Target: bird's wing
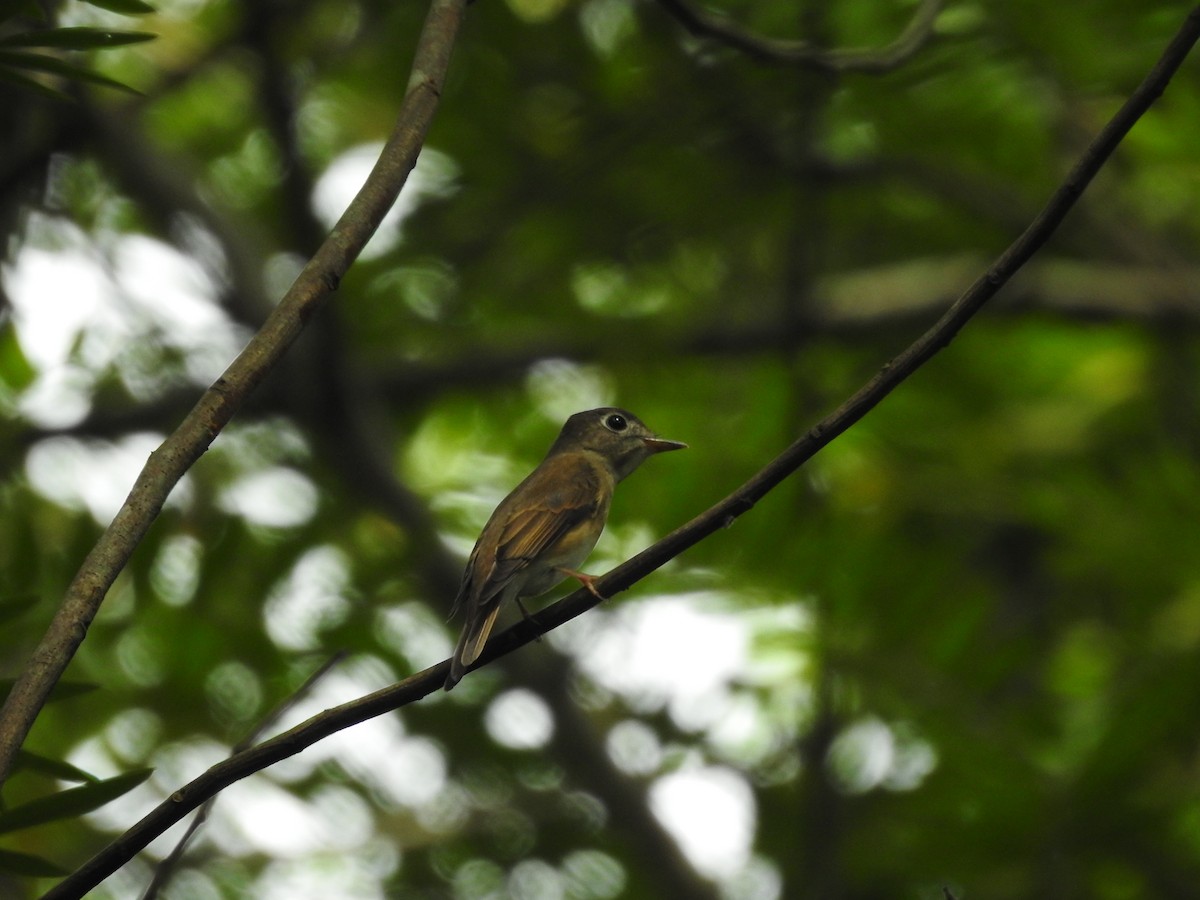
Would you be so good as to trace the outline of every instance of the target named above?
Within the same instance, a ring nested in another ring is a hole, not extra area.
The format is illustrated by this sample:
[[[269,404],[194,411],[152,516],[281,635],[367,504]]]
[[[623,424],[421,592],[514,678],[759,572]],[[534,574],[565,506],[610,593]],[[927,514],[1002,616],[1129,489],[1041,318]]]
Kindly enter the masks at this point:
[[[594,465],[583,458],[564,459],[553,471],[538,468],[514,495],[510,509],[502,509],[505,519],[490,560],[480,560],[480,569],[485,574],[479,593],[480,598],[498,594],[521,571],[545,554],[582,523],[591,519],[602,502],[602,483]],[[536,503],[527,501],[537,497]]]
[[[506,590],[520,573],[580,525],[591,518],[606,499],[601,477],[592,463],[582,458],[562,458],[553,469],[538,468],[502,502],[485,528],[470,557],[455,603],[455,610],[465,609],[466,621],[454,655],[447,687],[453,686],[468,666],[480,655],[493,627]]]

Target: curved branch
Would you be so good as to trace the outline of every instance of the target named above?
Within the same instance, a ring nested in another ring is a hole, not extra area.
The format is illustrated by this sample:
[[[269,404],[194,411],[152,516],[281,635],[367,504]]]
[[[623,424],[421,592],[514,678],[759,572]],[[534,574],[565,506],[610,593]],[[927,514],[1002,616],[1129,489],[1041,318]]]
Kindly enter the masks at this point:
[[[416,160],[437,107],[458,28],[464,14],[466,0],[433,0],[419,40],[410,78],[396,125],[379,159],[359,193],[259,331],[228,369],[205,393],[185,419],[148,460],[121,509],[82,564],[47,631],[0,710],[0,785],[7,777],[14,758],[50,692],[81,643],[108,590],[159,513],[171,489],[204,452],[328,298],[394,202]]]
[[[1200,35],[1200,6],[1192,11],[1152,71],[1089,146],[1033,223],[947,311],[941,319],[843,404],[730,495],[675,531],[597,580],[597,591],[608,597],[625,590],[704,538],[730,525],[817,452],[860,419],[948,343],[1050,237],[1129,130],[1160,95]],[[327,710],[280,735],[216,765],[175,793],[46,895],[42,900],[64,900],[81,897],[172,825],[226,786],[291,756],[338,731],[419,700],[442,687],[449,667],[448,659],[377,692]],[[513,651],[595,606],[600,601],[583,588],[491,639],[476,668]]]
[[[723,16],[696,7],[688,0],[657,0],[661,5],[695,36],[712,39],[739,50],[760,62],[791,65],[835,73],[856,72],[872,74],[883,74],[897,68],[917,53],[931,38],[935,21],[941,9],[943,0],[923,0],[913,17],[900,35],[890,44],[878,49],[825,49],[803,40],[784,40],[760,36]]]

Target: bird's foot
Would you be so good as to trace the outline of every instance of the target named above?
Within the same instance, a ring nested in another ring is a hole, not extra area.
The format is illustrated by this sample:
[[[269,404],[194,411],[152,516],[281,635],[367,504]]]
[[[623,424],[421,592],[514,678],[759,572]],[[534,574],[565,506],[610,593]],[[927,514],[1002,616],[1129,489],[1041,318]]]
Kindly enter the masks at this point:
[[[531,619],[530,614],[519,596],[514,598],[519,609],[525,621],[530,623]],[[533,639],[537,642],[542,642],[542,635],[540,634]]]
[[[602,601],[608,599],[598,591],[594,584],[598,577],[563,567],[556,567],[558,571],[581,582],[581,583],[593,596]]]

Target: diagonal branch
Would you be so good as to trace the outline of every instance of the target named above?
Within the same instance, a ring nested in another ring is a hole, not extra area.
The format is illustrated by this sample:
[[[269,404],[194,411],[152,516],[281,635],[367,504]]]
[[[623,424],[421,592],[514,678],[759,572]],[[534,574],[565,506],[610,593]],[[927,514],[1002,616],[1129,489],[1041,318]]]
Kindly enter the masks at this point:
[[[730,525],[816,453],[861,418],[947,344],[1050,237],[1130,129],[1161,94],[1200,36],[1200,9],[1193,10],[1150,73],[1089,146],[1032,224],[927,332],[889,363],[856,393],[729,496],[598,580],[596,589],[608,597],[625,590],[704,538]],[[42,900],[70,900],[83,896],[172,825],[228,785],[298,753],[331,734],[416,701],[441,688],[450,663],[444,661],[384,689],[323,712],[280,735],[217,764],[170,797],[48,893]],[[597,599],[583,588],[491,639],[478,665],[484,665],[523,646],[596,605]]]
[[[232,754],[235,755],[250,748],[292,708],[312,690],[318,682],[347,656],[347,651],[341,650],[334,654],[313,672],[299,687],[270,710],[248,735],[233,747]],[[202,804],[199,811],[173,849],[157,866],[153,878],[142,896],[142,900],[157,900],[163,887],[168,884],[184,855],[192,838],[207,819],[216,799],[216,794]]]
[[[764,37],[742,27],[726,17],[697,7],[689,0],[657,0],[661,5],[695,36],[714,40],[739,50],[760,62],[791,65],[833,73],[856,72],[871,74],[882,74],[896,69],[917,53],[931,38],[935,21],[941,9],[943,0],[923,0],[904,31],[890,44],[878,49],[827,49],[802,40],[787,40]]]
[[[414,165],[437,106],[466,0],[433,0],[417,45],[413,67],[396,125],[375,167],[344,214],[254,338],[161,446],[151,455],[121,509],[82,564],[47,631],[0,710],[0,785],[6,779],[14,758],[50,692],[81,643],[108,590],[155,519],[172,488],[215,439],[333,291],[394,202]]]

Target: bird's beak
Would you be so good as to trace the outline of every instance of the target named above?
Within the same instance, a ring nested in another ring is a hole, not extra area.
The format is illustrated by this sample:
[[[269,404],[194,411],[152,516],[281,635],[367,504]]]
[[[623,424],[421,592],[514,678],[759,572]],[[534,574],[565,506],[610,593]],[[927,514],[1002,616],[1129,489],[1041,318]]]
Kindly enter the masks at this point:
[[[654,437],[643,438],[645,446],[653,453],[656,453],[684,449],[688,447],[686,443]]]

